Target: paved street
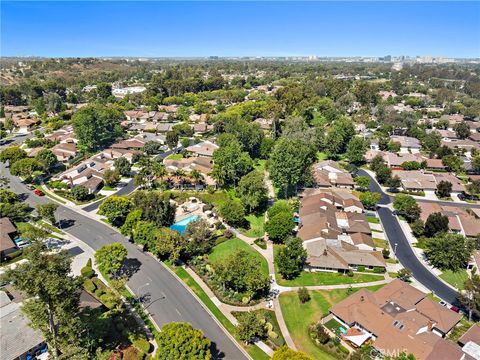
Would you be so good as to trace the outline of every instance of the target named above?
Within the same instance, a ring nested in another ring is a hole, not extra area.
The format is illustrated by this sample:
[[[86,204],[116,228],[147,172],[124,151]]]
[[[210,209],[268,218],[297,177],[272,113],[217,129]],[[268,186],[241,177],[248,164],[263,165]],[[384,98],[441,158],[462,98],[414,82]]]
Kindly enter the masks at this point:
[[[80,214],[64,206],[60,206],[57,213],[57,220],[68,220],[72,223],[62,229],[83,241],[95,250],[108,243],[119,242],[125,245],[128,250],[128,263],[132,273],[128,285],[137,296],[143,296],[147,298],[146,306],[155,321],[160,327],[167,322],[178,321],[190,322],[195,328],[202,329],[206,336],[212,340],[218,350],[214,357],[228,359],[247,359],[247,357],[201,305],[168,270],[152,257],[143,253],[123,236],[102,223]],[[37,197],[15,178],[10,175],[4,164],[0,164],[0,176],[10,179],[10,189],[15,192],[28,194],[27,202],[33,206],[39,203],[52,202],[47,196]]]
[[[414,278],[424,286],[432,291],[439,297],[451,304],[457,304],[457,292],[445,284],[428,270],[420,261],[414,253],[409,242],[403,232],[398,220],[393,214],[391,210],[382,206],[378,212],[392,249],[396,249],[396,256],[403,266],[411,270]],[[382,190],[378,183],[365,170],[359,169],[359,175],[371,178],[370,191],[379,192],[382,196],[380,205],[387,205],[391,203],[391,198],[386,194]]]

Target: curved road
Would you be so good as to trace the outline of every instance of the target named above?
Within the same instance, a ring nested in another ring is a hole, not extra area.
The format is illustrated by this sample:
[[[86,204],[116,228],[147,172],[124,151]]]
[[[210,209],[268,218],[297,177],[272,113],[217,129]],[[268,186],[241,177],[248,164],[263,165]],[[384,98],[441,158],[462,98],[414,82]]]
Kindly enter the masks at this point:
[[[420,261],[414,253],[409,242],[404,234],[402,229],[396,217],[389,208],[383,207],[379,207],[378,212],[392,249],[396,248],[396,256],[403,266],[411,270],[414,278],[424,286],[432,291],[437,296],[451,304],[459,306],[457,298],[457,292],[447,285],[428,270]],[[381,198],[380,205],[387,205],[392,202],[390,196],[384,193],[380,186],[372,176],[362,169],[360,169],[357,174],[371,178],[370,191],[381,193]],[[451,202],[449,205],[453,205]]]
[[[99,222],[76,212],[64,206],[59,206],[57,213],[57,220],[63,220],[68,223],[63,226],[62,230],[80,239],[96,250],[102,246],[114,242],[119,242],[125,245],[128,250],[127,263],[132,275],[127,283],[136,296],[141,296],[145,298],[144,304],[157,325],[161,327],[167,322],[190,322],[194,328],[200,328],[208,338],[212,340],[214,358],[221,359],[249,359],[232,339],[224,331],[202,306],[168,270],[152,257],[140,251],[137,246],[130,243],[125,237]],[[10,175],[4,164],[0,164],[0,176],[8,178],[10,182],[10,189],[18,194],[26,194],[26,201],[33,207],[37,204],[50,202],[49,198],[36,196],[21,183],[19,179]]]

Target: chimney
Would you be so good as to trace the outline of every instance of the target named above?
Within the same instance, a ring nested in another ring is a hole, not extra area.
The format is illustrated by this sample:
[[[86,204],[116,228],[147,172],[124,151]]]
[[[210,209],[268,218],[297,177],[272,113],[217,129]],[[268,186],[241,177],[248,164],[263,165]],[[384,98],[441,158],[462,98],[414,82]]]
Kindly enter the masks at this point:
[[[363,295],[360,297],[360,301],[363,302],[365,300]]]
[[[328,255],[326,247],[323,252],[323,256],[327,256]]]
[[[433,328],[433,322],[431,321],[429,321],[427,325],[427,328],[429,332],[431,332]]]

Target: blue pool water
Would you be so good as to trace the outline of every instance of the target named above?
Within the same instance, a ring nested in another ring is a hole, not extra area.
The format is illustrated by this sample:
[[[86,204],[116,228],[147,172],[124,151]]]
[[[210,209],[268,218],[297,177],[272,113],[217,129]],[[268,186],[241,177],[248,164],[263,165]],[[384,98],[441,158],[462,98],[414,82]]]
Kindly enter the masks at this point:
[[[178,232],[183,235],[184,234],[189,223],[197,219],[198,217],[198,215],[191,215],[186,218],[179,221],[170,226],[170,229],[174,230]]]
[[[341,333],[346,334],[347,332],[343,327],[339,327],[339,329]]]

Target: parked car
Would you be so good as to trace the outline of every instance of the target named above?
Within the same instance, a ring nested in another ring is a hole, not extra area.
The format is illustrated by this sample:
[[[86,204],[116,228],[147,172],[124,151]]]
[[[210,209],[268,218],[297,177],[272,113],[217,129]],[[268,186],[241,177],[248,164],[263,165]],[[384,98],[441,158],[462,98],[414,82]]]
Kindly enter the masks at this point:
[[[37,189],[35,189],[34,194],[38,196],[44,196],[44,194],[41,190]]]
[[[460,313],[460,309],[458,307],[454,306],[453,305],[450,309],[455,312]]]
[[[28,188],[26,189],[33,190],[31,191],[35,190],[35,187],[33,185],[29,184],[25,186]]]

